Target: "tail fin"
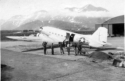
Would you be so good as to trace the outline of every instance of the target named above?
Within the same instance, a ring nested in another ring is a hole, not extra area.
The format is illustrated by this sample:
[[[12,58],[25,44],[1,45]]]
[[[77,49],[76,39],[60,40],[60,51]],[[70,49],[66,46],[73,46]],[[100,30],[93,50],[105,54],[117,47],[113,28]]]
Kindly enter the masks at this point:
[[[107,43],[107,40],[108,32],[107,28],[103,27],[99,27],[93,34],[92,36],[95,40],[96,39],[102,43]]]

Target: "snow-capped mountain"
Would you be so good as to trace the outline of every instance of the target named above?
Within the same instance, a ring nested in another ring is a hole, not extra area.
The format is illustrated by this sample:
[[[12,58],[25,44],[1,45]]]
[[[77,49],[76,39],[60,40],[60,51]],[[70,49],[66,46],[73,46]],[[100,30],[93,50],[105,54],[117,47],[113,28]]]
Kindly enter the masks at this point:
[[[88,11],[103,11],[108,12],[108,10],[101,7],[96,7],[90,4],[88,5],[87,5],[81,8],[83,12]]]
[[[34,29],[37,25],[37,27],[43,25],[43,26],[48,25],[59,26],[64,27],[64,26],[61,25],[65,25],[65,27],[69,27],[70,27],[71,24],[71,27],[78,27],[82,28],[85,27],[85,28],[94,27],[95,24],[101,23],[108,19],[109,18],[109,14],[107,17],[107,14],[109,11],[101,7],[96,7],[92,5],[88,4],[90,5],[87,5],[83,7],[79,8],[75,7],[70,7],[69,9],[69,7],[62,9],[59,10],[62,11],[58,13],[58,12],[51,13],[51,12],[45,10],[41,10],[36,12],[32,14],[26,15],[17,15],[12,17],[1,25],[1,28],[4,30],[8,30],[19,29],[17,28],[21,29],[21,26],[23,30],[25,26],[26,27],[30,29],[31,28],[32,30],[34,25]],[[75,25],[72,25],[73,24]]]
[[[42,20],[43,18],[48,19],[46,18],[45,17],[47,13],[47,11],[43,10],[40,11],[38,11],[32,14],[26,15],[17,15],[12,17],[8,20],[6,21],[2,24],[1,25],[1,29],[3,30],[7,30],[5,29],[10,30],[11,30],[16,28],[20,26],[29,22],[31,22],[37,20],[41,18]]]
[[[101,7],[97,7],[90,4],[87,5],[79,8],[77,7],[66,7],[65,10],[66,10],[70,13],[71,13],[76,16],[80,16],[91,17],[109,17],[110,16],[110,12],[106,9]]]
[[[108,12],[108,10],[101,7],[96,7],[90,4],[89,4],[85,6],[80,8],[74,7],[68,7],[64,9],[66,9],[73,12],[78,12],[78,13],[82,12],[93,11],[101,11]]]

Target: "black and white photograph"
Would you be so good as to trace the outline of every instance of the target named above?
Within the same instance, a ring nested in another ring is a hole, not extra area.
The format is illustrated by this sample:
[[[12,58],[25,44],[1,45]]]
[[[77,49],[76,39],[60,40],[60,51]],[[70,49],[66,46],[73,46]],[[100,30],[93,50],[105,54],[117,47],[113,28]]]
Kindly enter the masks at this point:
[[[0,42],[1,76],[0,80],[3,81],[125,81],[125,50],[124,45],[125,45],[124,41],[125,37],[124,16],[125,12],[124,11],[124,0],[0,0],[0,37],[1,41]]]

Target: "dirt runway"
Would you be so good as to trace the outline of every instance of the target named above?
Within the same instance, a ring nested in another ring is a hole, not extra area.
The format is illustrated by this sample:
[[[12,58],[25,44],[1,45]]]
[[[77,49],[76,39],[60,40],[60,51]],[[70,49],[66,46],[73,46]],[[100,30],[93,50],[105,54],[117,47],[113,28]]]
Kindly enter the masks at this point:
[[[11,76],[12,77],[8,79],[11,81],[124,81],[125,79],[125,69],[120,68],[116,68],[110,65],[106,65],[106,63],[96,64],[93,63],[88,61],[80,60],[69,60],[58,58],[42,55],[37,55],[25,53],[17,52],[12,51],[4,49],[1,49],[1,56],[2,56],[1,60],[2,64],[5,64],[13,68],[11,71],[8,71]]]

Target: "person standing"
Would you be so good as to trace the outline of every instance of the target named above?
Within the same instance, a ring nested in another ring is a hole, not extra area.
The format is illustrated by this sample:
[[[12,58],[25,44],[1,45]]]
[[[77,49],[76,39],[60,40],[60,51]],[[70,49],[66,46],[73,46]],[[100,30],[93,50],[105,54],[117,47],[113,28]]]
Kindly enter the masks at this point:
[[[52,55],[54,55],[54,49],[53,44],[52,42],[51,49]]]
[[[46,50],[47,52],[46,46],[47,48],[47,42],[44,42],[42,43],[44,51],[44,55],[46,55]]]
[[[74,43],[75,55],[75,57],[78,53],[77,43]]]
[[[63,45],[63,43],[61,42],[59,42],[60,49],[60,53],[63,54],[64,54]]]
[[[70,54],[70,42],[68,41],[67,46],[67,50],[69,56]]]
[[[82,44],[81,43],[81,47],[82,49],[82,45],[87,45],[85,38],[83,38],[80,40]],[[87,52],[85,48],[83,48],[82,53],[85,55]]]
[[[82,42],[80,40],[77,45],[78,50],[78,54],[81,55],[82,53]]]
[[[70,33],[66,33],[66,37],[64,41],[66,48],[67,46],[67,45],[70,40],[69,41],[70,37]]]

